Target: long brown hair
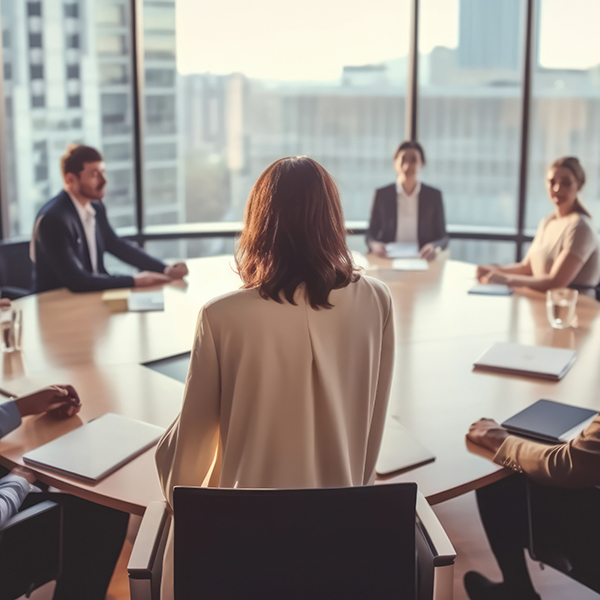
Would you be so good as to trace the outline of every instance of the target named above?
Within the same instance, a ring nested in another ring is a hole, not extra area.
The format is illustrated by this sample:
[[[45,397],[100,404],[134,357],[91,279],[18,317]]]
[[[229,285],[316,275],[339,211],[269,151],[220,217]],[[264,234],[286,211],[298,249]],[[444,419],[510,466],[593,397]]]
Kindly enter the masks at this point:
[[[585,172],[577,157],[569,156],[563,157],[556,160],[550,165],[549,170],[562,167],[570,170],[574,176],[577,182],[579,191],[583,187],[586,181],[586,177]],[[575,200],[574,210],[590,217],[592,216],[578,198]]]
[[[283,158],[270,165],[257,180],[251,192],[245,209],[244,224],[235,254],[237,268],[246,288],[258,288],[261,297],[282,303],[281,290],[289,303],[296,304],[293,297],[298,286],[304,282],[307,296],[313,309],[333,307],[328,300],[331,290],[342,288],[359,279],[359,275],[353,264],[346,243],[344,219],[337,187],[328,172],[314,160],[304,156]]]

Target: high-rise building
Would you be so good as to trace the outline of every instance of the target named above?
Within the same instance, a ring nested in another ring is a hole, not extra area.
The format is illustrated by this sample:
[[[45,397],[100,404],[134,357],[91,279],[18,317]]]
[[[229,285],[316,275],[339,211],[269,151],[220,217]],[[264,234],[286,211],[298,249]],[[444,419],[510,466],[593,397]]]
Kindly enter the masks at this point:
[[[523,35],[522,29],[523,19],[523,3],[519,0],[459,0],[459,29],[458,62],[460,67],[464,68],[487,69],[508,69],[515,70],[519,69],[520,46]]]

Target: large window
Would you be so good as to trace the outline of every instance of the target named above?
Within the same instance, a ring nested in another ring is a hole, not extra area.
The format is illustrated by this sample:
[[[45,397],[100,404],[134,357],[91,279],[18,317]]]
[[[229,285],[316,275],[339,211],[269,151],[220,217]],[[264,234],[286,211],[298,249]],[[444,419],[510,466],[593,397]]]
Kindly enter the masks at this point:
[[[37,210],[63,186],[58,162],[68,143],[81,142],[97,147],[105,154],[108,182],[105,200],[113,226],[153,241],[162,257],[230,250],[230,235],[242,218],[247,196],[260,173],[275,160],[289,155],[309,155],[329,170],[339,185],[346,219],[359,231],[367,223],[374,189],[394,181],[392,156],[399,142],[415,134],[428,156],[423,181],[442,189],[453,258],[472,261],[512,259],[551,208],[544,187],[546,167],[559,156],[578,155],[589,178],[581,197],[596,219],[600,219],[600,51],[596,29],[600,16],[598,0],[443,0],[309,0],[287,3],[276,0],[228,0],[222,3],[193,0],[0,0],[4,105],[4,160],[0,167],[4,227],[10,236],[29,236]],[[530,87],[524,86],[528,8],[533,8]],[[164,240],[178,234],[203,235],[210,229],[215,239]],[[418,34],[417,72],[411,59],[412,31]],[[529,148],[526,173],[519,160],[524,147]],[[362,235],[349,238],[354,248],[364,249]],[[418,4],[418,23],[413,23],[411,6]],[[405,102],[416,90],[416,106]],[[135,5],[138,22],[132,23],[131,7]],[[135,89],[139,90],[139,107],[134,106]],[[518,221],[524,208],[525,227]],[[531,88],[530,102],[522,95]]]
[[[106,151],[106,165],[108,176],[106,204],[114,226],[130,226],[134,224],[134,187],[132,85],[129,76],[131,65],[129,50],[129,0],[96,0],[28,2],[1,0],[6,135],[4,172],[7,196],[1,200],[9,204],[9,232],[11,236],[30,236],[35,216],[40,207],[63,188],[59,159],[69,144],[76,142],[85,143]]]
[[[395,179],[392,160],[394,149],[404,136],[404,111],[410,24],[410,0],[383,0],[350,2],[309,0],[284,5],[272,0],[235,0],[225,3],[201,3],[194,0],[144,1],[145,86],[145,221],[148,231],[177,217],[177,222],[240,221],[251,186],[265,168],[280,157],[307,154],[322,163],[338,181],[347,220],[367,220],[374,189]],[[177,39],[177,56],[169,54],[169,39]]]
[[[549,165],[557,158],[569,155],[577,156],[586,170],[587,182],[579,197],[594,216],[597,227],[600,222],[600,45],[597,28],[600,21],[600,3],[588,0],[572,0],[566,5],[559,0],[540,0],[535,29],[537,36],[534,43],[532,84],[533,88],[526,226],[533,233],[542,217],[553,210],[545,189],[545,176]]]
[[[525,8],[525,0],[421,0],[419,31],[419,72],[418,137],[425,147],[428,164],[423,174],[424,181],[440,188],[443,194],[447,222],[451,229],[516,234],[521,131],[522,57]],[[452,257],[477,261],[483,245],[459,243],[452,246]]]

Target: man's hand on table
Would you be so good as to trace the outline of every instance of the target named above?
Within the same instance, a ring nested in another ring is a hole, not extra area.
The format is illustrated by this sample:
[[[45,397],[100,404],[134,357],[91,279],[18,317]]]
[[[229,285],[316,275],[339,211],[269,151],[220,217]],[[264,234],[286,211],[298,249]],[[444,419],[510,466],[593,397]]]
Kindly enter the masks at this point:
[[[15,402],[22,417],[23,416],[45,413],[47,412],[60,418],[64,418],[73,416],[79,412],[81,408],[81,401],[74,387],[70,385],[54,385],[42,389],[31,394],[20,397]]]
[[[10,471],[10,475],[14,475],[19,476],[25,479],[32,485],[38,480],[35,473],[26,467],[18,466]]]
[[[470,426],[466,437],[470,441],[491,451],[495,454],[497,452],[504,441],[509,435],[508,431],[494,420],[484,418],[474,423]]]
[[[172,265],[167,266],[164,270],[164,274],[173,279],[181,279],[189,273],[188,269],[185,263],[179,262]]]
[[[171,282],[173,280],[168,275],[156,272],[148,271],[141,271],[133,276],[134,280],[135,287],[147,287],[166,284]]]

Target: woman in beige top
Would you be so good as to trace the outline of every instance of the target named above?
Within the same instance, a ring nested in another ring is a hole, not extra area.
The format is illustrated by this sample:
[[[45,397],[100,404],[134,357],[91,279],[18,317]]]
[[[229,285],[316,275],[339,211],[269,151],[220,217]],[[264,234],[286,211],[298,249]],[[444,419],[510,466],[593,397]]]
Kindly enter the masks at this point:
[[[278,160],[260,176],[249,197],[235,259],[244,288],[212,300],[200,310],[181,413],[160,441],[156,453],[158,475],[168,502],[172,503],[172,491],[176,485],[269,488],[292,488],[349,486],[373,484],[391,382],[394,344],[393,314],[390,292],[384,283],[360,274],[354,269],[345,239],[345,227],[338,192],[329,174],[317,163],[306,156]],[[172,554],[166,551],[163,598],[172,597]]]
[[[514,287],[525,286],[540,291],[569,286],[596,287],[600,282],[600,255],[598,239],[591,217],[578,198],[578,194],[585,182],[585,173],[576,157],[565,157],[555,161],[550,167],[547,174],[547,185],[549,197],[555,206],[554,211],[542,219],[534,239],[524,259],[519,263],[502,266],[495,265],[479,266],[477,270],[477,279],[483,283],[503,283]]]

